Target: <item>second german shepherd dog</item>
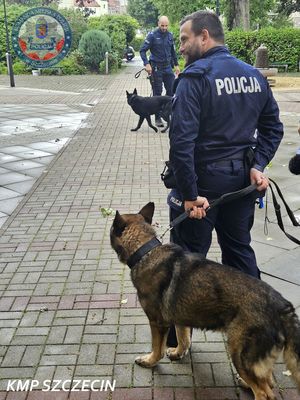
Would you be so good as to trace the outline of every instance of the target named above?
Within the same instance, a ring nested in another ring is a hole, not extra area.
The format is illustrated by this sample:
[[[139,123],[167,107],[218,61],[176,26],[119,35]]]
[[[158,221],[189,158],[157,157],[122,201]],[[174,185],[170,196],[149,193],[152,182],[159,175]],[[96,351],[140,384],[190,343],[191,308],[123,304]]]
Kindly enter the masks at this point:
[[[131,129],[131,131],[137,131],[141,126],[145,118],[147,121],[149,126],[156,132],[159,130],[151,124],[151,115],[158,114],[167,122],[167,126],[160,132],[165,132],[169,128],[172,106],[172,96],[161,96],[143,97],[138,95],[135,88],[132,94],[126,91],[127,101],[135,113],[139,115],[139,119],[138,124],[136,128]]]
[[[171,360],[181,359],[188,351],[190,346],[190,327],[226,332],[228,340],[228,347],[235,367],[240,376],[252,390],[256,400],[271,400],[276,399],[272,390],[273,383],[272,374],[275,361],[283,349],[285,362],[300,391],[300,323],[292,304],[266,283],[245,274],[233,268],[206,259],[198,254],[184,252],[180,247],[172,243],[162,245],[155,239],[156,234],[151,225],[155,204],[150,202],[142,208],[138,214],[127,214],[121,215],[117,212],[111,228],[110,236],[111,244],[121,262],[131,267],[131,279],[137,290],[139,301],[149,320],[152,336],[152,352],[136,359],[136,363],[144,367],[153,367],[164,357],[167,336],[170,325],[175,324],[178,343],[177,348],[169,348],[166,353]]]

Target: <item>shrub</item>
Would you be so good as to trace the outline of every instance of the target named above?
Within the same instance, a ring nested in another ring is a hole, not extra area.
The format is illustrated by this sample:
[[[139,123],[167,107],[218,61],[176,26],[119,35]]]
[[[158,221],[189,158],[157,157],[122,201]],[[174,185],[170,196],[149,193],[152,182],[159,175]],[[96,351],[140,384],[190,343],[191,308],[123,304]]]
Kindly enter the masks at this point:
[[[293,28],[284,28],[280,29],[269,28],[258,31],[248,31],[248,32],[237,30],[226,33],[226,43],[232,54],[246,62],[253,65],[255,60],[255,50],[263,43],[268,49],[268,54],[270,63],[275,62],[283,62],[289,64],[289,71],[297,71],[300,52],[300,38],[299,29]]]
[[[12,55],[14,53],[13,50],[12,46],[11,35],[12,27],[17,18],[23,13],[29,9],[29,7],[21,5],[13,4],[6,6],[7,17],[7,21],[9,34],[9,38],[12,51]],[[0,61],[1,61],[5,62],[6,46],[6,37],[5,26],[3,22],[4,20],[4,12],[3,8],[2,3],[0,7],[0,18],[1,22],[0,27]]]
[[[8,73],[6,63],[2,62],[0,62],[0,74],[3,75]]]
[[[118,53],[121,60],[124,52],[123,51],[127,44],[131,42],[134,38],[136,34],[136,30],[139,26],[138,22],[133,18],[127,15],[104,15],[100,17],[93,17],[89,18],[88,25],[90,29],[99,29],[106,32],[111,39],[112,43],[112,50]]]
[[[14,74],[18,75],[19,74],[27,74],[31,73],[32,68],[27,64],[22,61],[15,61],[13,64],[13,70]]]
[[[65,75],[81,75],[87,73],[87,69],[84,64],[84,58],[83,54],[78,51],[80,50],[75,50],[67,57],[60,61],[57,67],[61,67],[62,69],[62,74]]]
[[[99,63],[104,60],[105,56],[105,52],[111,50],[111,41],[109,37],[105,32],[99,30],[90,30],[84,33],[81,38],[79,44],[79,50],[82,54],[84,58],[84,64],[93,72],[99,72]]]
[[[82,11],[77,8],[78,9],[59,9],[59,11],[67,20],[69,24],[72,31],[72,40],[71,51],[77,49],[79,44],[79,42],[84,32],[88,31],[88,27],[87,18],[83,15]]]
[[[145,38],[143,37],[138,37],[136,36],[131,42],[130,44],[134,49],[136,52],[140,52],[139,51],[141,47],[144,42]]]
[[[116,72],[121,65],[121,61],[118,55],[118,53],[114,52],[110,52],[108,55],[108,68],[109,72]],[[105,74],[106,72],[106,62],[104,59],[102,62],[101,60],[99,67],[99,71],[101,74]]]

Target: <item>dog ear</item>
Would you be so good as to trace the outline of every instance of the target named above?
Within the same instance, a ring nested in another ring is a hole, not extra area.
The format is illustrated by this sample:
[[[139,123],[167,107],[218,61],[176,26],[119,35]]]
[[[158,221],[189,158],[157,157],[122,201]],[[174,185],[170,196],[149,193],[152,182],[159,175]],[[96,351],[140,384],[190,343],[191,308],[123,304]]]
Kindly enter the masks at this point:
[[[113,226],[114,232],[116,236],[121,236],[126,226],[126,223],[118,211],[116,211],[116,214],[113,222]]]
[[[126,89],[126,95],[129,96],[129,93]]]
[[[133,92],[133,94],[136,94],[137,96],[137,89],[135,88]]]
[[[153,202],[150,202],[144,206],[139,212],[144,218],[147,223],[151,224],[154,212],[155,206]]]

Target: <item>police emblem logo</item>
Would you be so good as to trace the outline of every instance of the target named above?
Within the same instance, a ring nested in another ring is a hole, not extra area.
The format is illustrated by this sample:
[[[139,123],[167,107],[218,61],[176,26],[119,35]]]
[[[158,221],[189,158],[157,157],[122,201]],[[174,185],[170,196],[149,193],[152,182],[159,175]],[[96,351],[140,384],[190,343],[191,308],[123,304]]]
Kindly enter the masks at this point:
[[[47,20],[43,17],[42,17],[38,19],[36,25],[36,34],[37,38],[42,39],[43,39],[47,36],[48,32],[48,25]]]
[[[61,14],[54,10],[44,7],[38,7],[29,10],[24,13],[18,18],[13,27],[12,36],[13,47],[18,57],[34,68],[46,68],[56,64],[67,55],[71,47],[71,42],[72,36],[70,27],[67,21]]]

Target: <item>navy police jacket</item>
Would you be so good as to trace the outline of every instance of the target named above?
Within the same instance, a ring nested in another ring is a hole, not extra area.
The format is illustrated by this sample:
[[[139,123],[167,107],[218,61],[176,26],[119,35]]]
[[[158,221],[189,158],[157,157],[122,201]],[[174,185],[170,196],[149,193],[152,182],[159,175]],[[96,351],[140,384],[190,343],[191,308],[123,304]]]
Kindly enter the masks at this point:
[[[225,46],[217,46],[206,52],[202,58],[188,65],[175,82],[176,91],[173,99],[172,116],[169,135],[170,139],[170,158],[174,171],[177,186],[184,200],[195,200],[198,194],[197,187],[197,171],[200,166],[223,159],[233,159],[251,147],[255,147],[255,168],[262,171],[273,157],[279,145],[283,135],[283,126],[279,119],[279,110],[267,81],[257,69],[233,57]]]
[[[151,56],[150,54],[149,60],[154,63],[163,64],[178,65],[177,56],[175,51],[174,44],[173,34],[170,32],[163,32],[159,29],[156,29],[148,34],[140,50],[140,54],[144,64],[145,65],[149,63],[146,53],[149,49],[151,52]]]

